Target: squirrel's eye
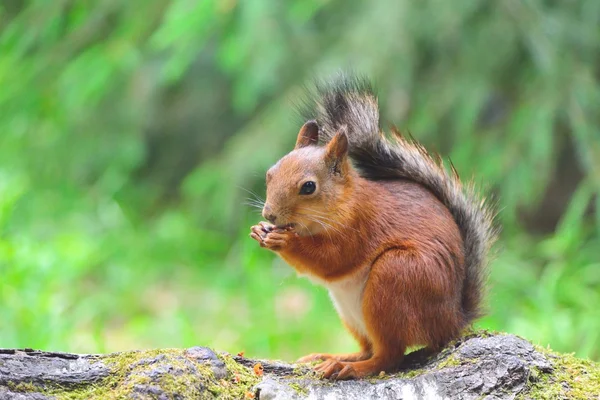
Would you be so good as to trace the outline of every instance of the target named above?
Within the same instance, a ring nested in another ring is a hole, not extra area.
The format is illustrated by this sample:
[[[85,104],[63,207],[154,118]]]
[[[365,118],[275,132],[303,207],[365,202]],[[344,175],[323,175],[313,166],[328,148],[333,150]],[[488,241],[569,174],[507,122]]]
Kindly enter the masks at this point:
[[[316,188],[316,183],[312,181],[306,181],[302,186],[300,190],[300,194],[303,195],[309,195],[315,192]]]

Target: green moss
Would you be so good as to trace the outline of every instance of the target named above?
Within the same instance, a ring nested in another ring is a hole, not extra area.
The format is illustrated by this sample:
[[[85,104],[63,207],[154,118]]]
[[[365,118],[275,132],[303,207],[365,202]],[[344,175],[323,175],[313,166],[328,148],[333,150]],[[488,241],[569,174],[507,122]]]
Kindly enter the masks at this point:
[[[308,393],[307,389],[296,382],[293,382],[289,384],[289,388],[290,387],[299,394],[304,396],[308,395]]]
[[[506,333],[500,332],[484,329],[476,329],[472,327],[466,327],[461,333],[459,337],[451,341],[446,345],[445,349],[451,349],[468,340],[474,338],[486,338],[494,336],[502,335],[506,335]]]
[[[246,367],[236,362],[229,354],[219,354],[218,357],[225,365],[227,376],[222,379],[215,378],[211,365],[186,356],[185,350],[152,350],[119,353],[96,358],[100,362],[107,366],[110,371],[109,375],[96,383],[78,386],[63,387],[50,383],[42,389],[32,383],[10,383],[6,385],[13,391],[25,392],[40,391],[59,400],[91,400],[128,398],[135,390],[137,385],[156,385],[170,397],[205,399],[245,399],[253,395],[253,388],[261,379],[251,367]],[[545,355],[553,365],[553,371],[547,372],[533,368],[527,388],[521,395],[521,399],[549,399],[562,398],[585,399],[600,395],[600,366],[590,361],[578,359],[571,355],[558,354],[546,349],[536,347],[537,351]],[[393,378],[413,378],[429,371],[455,367],[466,363],[477,362],[477,359],[464,359],[451,352],[454,346],[450,345],[435,357],[438,361],[421,368],[368,378],[373,382]],[[299,365],[294,368],[293,373],[285,377],[289,386],[302,395],[307,395],[306,386],[313,381],[318,381],[320,385],[334,384],[328,381],[321,380],[313,370],[305,365]],[[482,337],[482,331],[466,334]]]
[[[552,363],[553,369],[551,372],[545,372],[535,368],[532,371],[527,389],[520,396],[521,399],[558,399],[565,398],[581,400],[600,397],[600,365],[591,361],[579,359],[571,354],[559,354],[547,349],[535,346],[537,351],[545,355],[548,360]]]
[[[33,384],[34,383],[28,382],[24,382],[16,383],[12,381],[8,381],[10,382],[7,382],[7,386],[11,391],[16,392],[34,392],[38,390],[38,387]]]
[[[292,372],[293,376],[297,378],[310,379],[319,379],[319,374],[312,367],[308,367],[307,364],[301,364],[299,365],[295,365]],[[315,366],[319,364],[319,361],[308,365]]]
[[[251,392],[254,386],[259,383],[260,379],[254,372],[253,369],[244,366],[238,363],[228,354],[219,354],[218,356],[225,364],[231,378],[230,380],[230,384],[218,385],[211,390],[223,390],[219,392],[219,399],[243,399],[246,395],[246,393]]]
[[[138,385],[153,385],[160,388],[169,397],[203,399],[245,399],[260,379],[251,368],[244,367],[233,360],[231,356],[225,354],[217,355],[225,364],[227,371],[227,377],[223,379],[216,379],[210,364],[197,361],[185,355],[185,350],[171,350],[167,349],[118,353],[98,358],[97,362],[101,362],[109,368],[110,374],[105,378],[95,383],[87,385],[63,387],[51,383],[40,392],[60,400],[105,400],[127,398],[133,393]],[[20,384],[13,386],[13,390],[41,391],[39,386]],[[154,377],[149,375],[154,370]],[[165,373],[156,372],[162,369]]]
[[[435,366],[436,370],[440,370],[445,368],[454,367],[461,365],[461,362],[455,354],[452,354]]]
[[[424,368],[418,368],[409,370],[405,371],[402,371],[394,374],[388,375],[387,374],[383,377],[379,379],[388,379],[394,377],[409,379],[423,374],[427,372],[428,371]]]
[[[462,333],[460,337],[448,343],[448,345],[441,352],[431,356],[435,358],[442,358],[443,360],[438,363],[432,363],[428,362],[425,367],[402,371],[394,374],[388,375],[387,374],[382,377],[377,377],[380,379],[388,379],[393,377],[404,378],[413,378],[423,374],[431,370],[438,370],[463,365],[467,363],[477,363],[479,359],[472,359],[460,358],[453,352],[455,348],[466,340],[476,337],[484,338],[501,334],[496,332],[485,330],[475,330],[471,328],[467,328]]]
[[[421,368],[417,368],[409,370],[399,372],[395,374],[387,375],[387,374],[382,377],[377,377],[380,379],[388,379],[394,377],[403,378],[408,379],[416,377],[426,373],[429,371],[438,370],[446,368],[458,366],[467,362],[471,362],[471,360],[463,360],[459,358],[452,354],[448,356],[442,361],[440,363]]]

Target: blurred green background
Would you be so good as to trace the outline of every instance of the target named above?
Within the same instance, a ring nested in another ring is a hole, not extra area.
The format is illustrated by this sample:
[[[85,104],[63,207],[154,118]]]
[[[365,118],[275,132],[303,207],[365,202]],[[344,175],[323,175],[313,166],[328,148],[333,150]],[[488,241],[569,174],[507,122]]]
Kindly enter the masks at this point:
[[[264,171],[292,147],[301,122],[292,107],[310,80],[349,68],[370,75],[378,88],[384,119],[411,133],[431,149],[450,157],[463,177],[471,177],[498,201],[503,232],[490,273],[489,314],[477,326],[520,334],[537,343],[598,360],[600,352],[600,1],[484,0],[424,1],[258,0],[37,1],[3,0],[0,6],[0,347],[26,347],[81,352],[104,352],[140,348],[205,345],[250,356],[292,359],[312,351],[350,351],[357,346],[343,329],[324,290],[296,277],[291,269],[247,237],[249,227],[261,218],[245,203],[250,191],[264,195]]]

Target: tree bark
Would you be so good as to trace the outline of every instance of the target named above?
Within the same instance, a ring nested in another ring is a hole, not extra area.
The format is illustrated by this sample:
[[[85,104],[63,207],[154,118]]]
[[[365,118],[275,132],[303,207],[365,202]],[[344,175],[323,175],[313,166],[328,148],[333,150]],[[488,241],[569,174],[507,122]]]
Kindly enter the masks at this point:
[[[419,352],[408,355],[401,370],[392,374],[385,374],[364,380],[340,382],[321,380],[308,367],[273,361],[252,359],[215,352],[205,347],[125,352],[106,355],[83,355],[25,350],[0,349],[0,399],[16,400],[75,399],[186,399],[190,398],[273,399],[494,399],[531,398],[555,395],[559,398],[576,398],[582,393],[590,398],[600,398],[600,388],[593,385],[596,378],[600,383],[600,369],[597,364],[537,348],[527,341],[512,335],[479,332],[468,335],[453,343],[440,353],[428,358]]]

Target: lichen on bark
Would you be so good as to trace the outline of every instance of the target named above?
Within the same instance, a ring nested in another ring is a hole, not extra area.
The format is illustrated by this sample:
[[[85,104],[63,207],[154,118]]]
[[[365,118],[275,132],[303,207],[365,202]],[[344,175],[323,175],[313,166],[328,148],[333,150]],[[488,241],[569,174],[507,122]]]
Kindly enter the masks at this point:
[[[0,350],[0,398],[14,400],[81,399],[280,399],[329,398],[357,399],[382,398],[426,399],[445,398],[468,399],[491,398],[540,399],[573,398],[577,399],[598,398],[600,394],[600,368],[596,363],[557,353],[535,346],[523,339],[512,335],[483,332],[471,332],[452,343],[439,354],[427,357],[417,352],[407,357],[406,362],[400,371],[357,381],[335,382],[322,380],[306,366],[266,360],[257,360],[216,352],[204,347],[124,352],[106,355],[81,355],[42,352],[30,350]],[[262,368],[252,368],[260,362]]]

